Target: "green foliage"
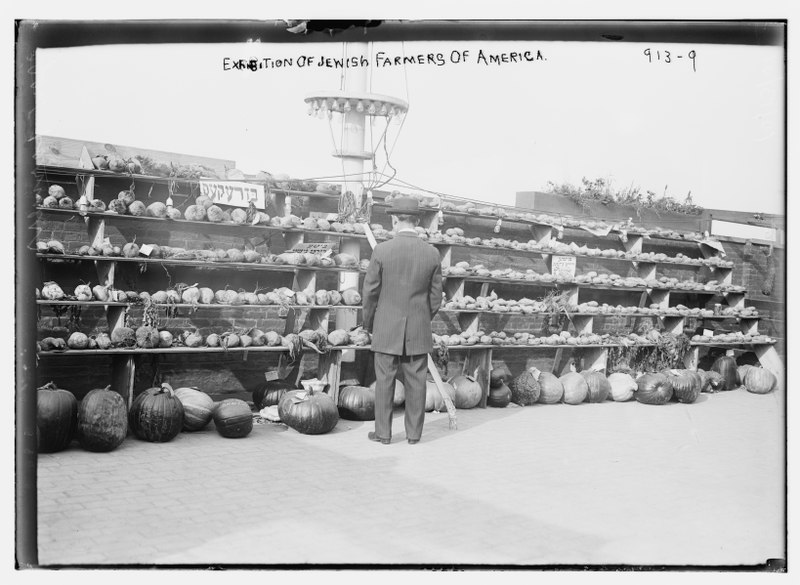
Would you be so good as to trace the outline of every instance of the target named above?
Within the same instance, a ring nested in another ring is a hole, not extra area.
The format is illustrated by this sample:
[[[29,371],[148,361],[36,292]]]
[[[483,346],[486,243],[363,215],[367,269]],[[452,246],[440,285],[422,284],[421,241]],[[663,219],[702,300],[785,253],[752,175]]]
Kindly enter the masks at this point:
[[[703,212],[703,208],[693,203],[690,190],[683,202],[677,200],[667,194],[667,186],[660,198],[651,189],[643,193],[639,186],[632,186],[619,190],[615,189],[610,181],[600,178],[591,181],[584,177],[580,186],[576,186],[570,183],[564,183],[558,184],[548,180],[547,192],[563,195],[569,197],[584,209],[588,211],[590,202],[597,202],[607,205],[611,204],[628,205],[635,207],[638,211],[642,209],[647,209],[659,212],[679,213],[689,215],[697,215]]]
[[[620,372],[632,374],[638,372],[659,372],[665,369],[683,369],[685,356],[690,347],[690,338],[683,334],[661,333],[654,347],[646,346],[626,346],[609,348],[607,373]]]

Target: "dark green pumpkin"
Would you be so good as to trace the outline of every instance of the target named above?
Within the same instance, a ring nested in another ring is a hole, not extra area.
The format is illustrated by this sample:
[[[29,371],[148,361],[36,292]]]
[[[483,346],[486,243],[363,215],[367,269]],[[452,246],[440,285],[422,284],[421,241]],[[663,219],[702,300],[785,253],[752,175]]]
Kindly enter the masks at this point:
[[[289,427],[303,434],[322,434],[331,431],[336,425],[339,419],[338,409],[332,398],[323,392],[300,390],[288,391],[278,404],[279,414],[282,422],[286,423]]]
[[[711,368],[711,370],[719,373],[723,378],[724,382],[722,390],[735,390],[740,384],[736,362],[734,358],[730,356],[721,356],[716,359]]]
[[[499,388],[502,386],[507,384],[512,378],[511,372],[505,364],[502,364],[495,367],[494,366],[490,372],[490,388]]]
[[[637,389],[634,393],[634,398],[641,403],[653,405],[663,405],[669,402],[673,394],[673,389],[669,378],[662,374],[644,374],[637,379]]]
[[[685,403],[692,403],[696,401],[701,391],[703,380],[699,374],[686,370],[682,370],[668,376],[673,389],[673,396],[678,402]]]
[[[242,400],[234,398],[230,398],[222,401],[215,407],[213,418],[217,430],[220,435],[227,438],[242,438],[248,436],[251,432],[253,428],[253,417],[252,412],[247,403]]]
[[[120,394],[111,390],[109,386],[104,389],[96,389],[89,392],[82,400],[79,405],[77,418],[78,422],[76,435],[81,446],[88,451],[99,452],[109,452],[118,447],[126,438],[128,427],[128,415],[126,403]]]
[[[338,403],[338,412],[340,417],[347,420],[370,421],[375,419],[375,392],[374,388],[353,385],[341,388],[339,392]]]
[[[166,442],[171,440],[182,431],[184,420],[184,409],[180,400],[175,394],[171,386],[163,382],[160,387],[149,388],[143,392],[133,401],[129,415],[129,425],[136,436],[143,440],[153,442]]]
[[[69,391],[57,388],[55,383],[51,382],[37,390],[37,414],[38,448],[39,452],[48,453],[56,452],[66,449],[70,444],[76,433],[78,404],[76,397]]]
[[[269,406],[277,405],[286,392],[295,388],[290,383],[282,379],[277,379],[266,382],[266,385],[260,387],[252,392],[253,403],[258,410],[262,409]]]

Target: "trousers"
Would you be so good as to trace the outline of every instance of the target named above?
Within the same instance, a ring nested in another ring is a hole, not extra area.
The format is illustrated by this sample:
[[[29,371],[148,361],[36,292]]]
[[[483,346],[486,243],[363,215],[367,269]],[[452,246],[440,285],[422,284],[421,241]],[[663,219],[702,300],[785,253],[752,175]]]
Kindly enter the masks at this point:
[[[376,378],[375,419],[375,431],[377,438],[390,439],[392,435],[392,416],[396,377],[400,372],[405,388],[405,411],[404,422],[407,439],[419,440],[422,433],[425,414],[427,362],[427,354],[404,356],[375,352],[374,363]]]

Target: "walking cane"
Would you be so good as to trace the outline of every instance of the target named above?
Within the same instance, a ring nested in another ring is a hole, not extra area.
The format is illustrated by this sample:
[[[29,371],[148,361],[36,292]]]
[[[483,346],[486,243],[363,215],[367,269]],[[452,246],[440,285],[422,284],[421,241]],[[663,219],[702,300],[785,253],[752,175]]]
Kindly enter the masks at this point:
[[[449,428],[453,430],[457,429],[457,424],[456,409],[454,404],[448,393],[444,390],[443,382],[438,370],[430,354],[427,355],[428,365],[428,369],[443,400],[447,410],[449,422]],[[365,222],[364,224],[365,234],[372,249],[376,248],[377,242],[369,225]]]

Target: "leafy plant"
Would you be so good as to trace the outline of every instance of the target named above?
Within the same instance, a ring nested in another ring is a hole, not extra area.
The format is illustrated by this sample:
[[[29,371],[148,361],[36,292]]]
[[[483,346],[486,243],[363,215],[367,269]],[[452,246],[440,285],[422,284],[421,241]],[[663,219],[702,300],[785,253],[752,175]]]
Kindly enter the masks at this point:
[[[689,190],[683,202],[667,195],[667,185],[662,196],[658,197],[655,192],[648,190],[643,193],[641,188],[632,184],[628,187],[618,190],[612,186],[612,182],[602,178],[598,178],[592,181],[583,176],[580,187],[569,183],[558,184],[548,180],[546,191],[566,196],[575,202],[585,210],[589,211],[589,203],[593,203],[629,205],[635,207],[638,214],[643,208],[659,212],[681,213],[688,215],[699,215],[704,209],[694,204]]]

